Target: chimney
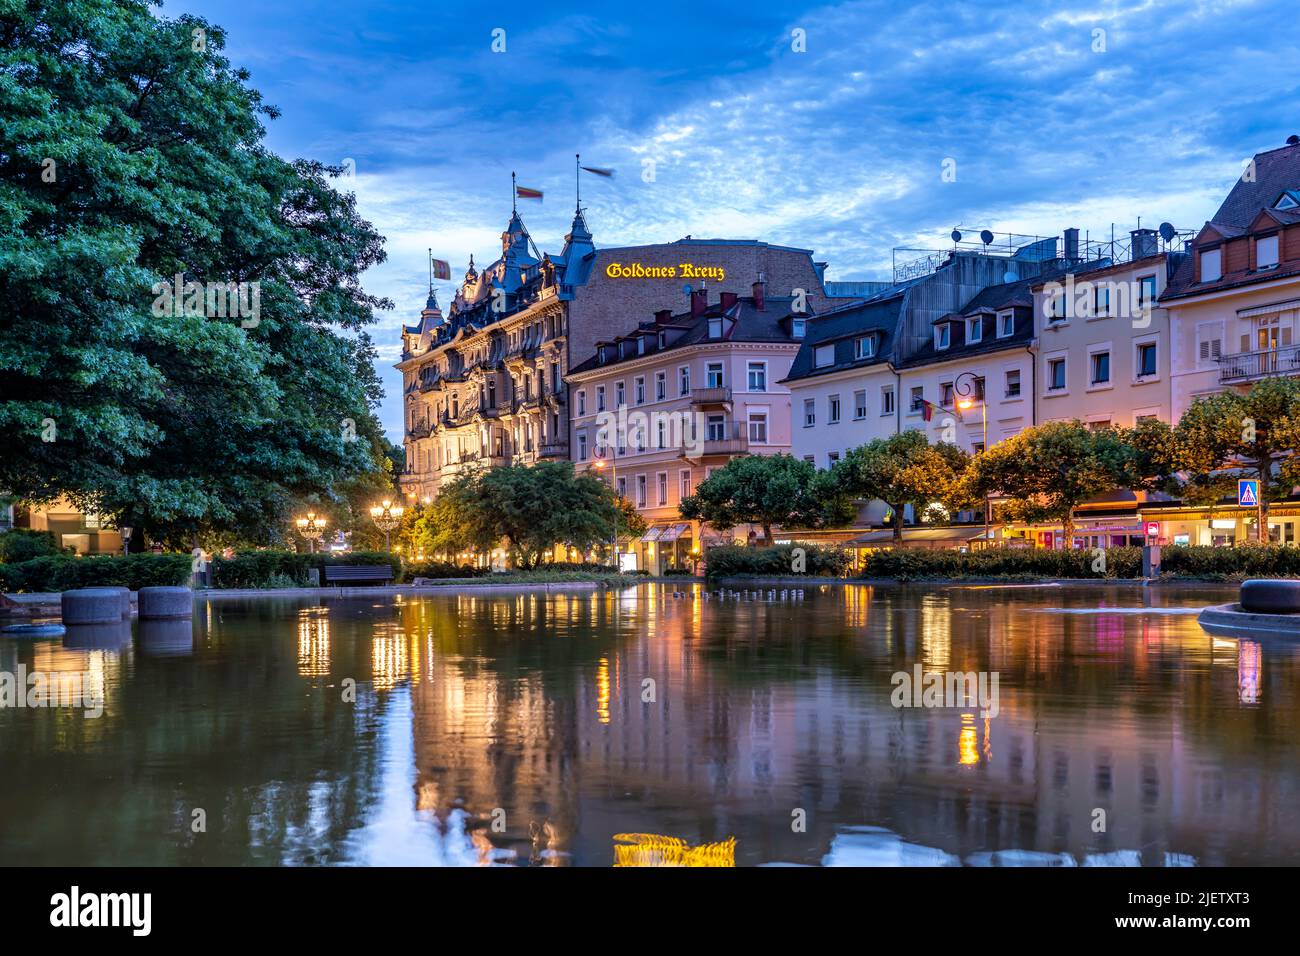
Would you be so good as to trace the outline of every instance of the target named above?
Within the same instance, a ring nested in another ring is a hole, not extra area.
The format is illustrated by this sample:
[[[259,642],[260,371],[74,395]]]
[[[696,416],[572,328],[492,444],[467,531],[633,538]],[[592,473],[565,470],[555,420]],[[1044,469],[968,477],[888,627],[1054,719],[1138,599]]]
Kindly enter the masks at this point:
[[[1130,249],[1131,260],[1136,260],[1157,254],[1159,250],[1158,239],[1158,234],[1156,230],[1143,228],[1130,231],[1131,242]]]
[[[691,292],[690,297],[690,311],[692,318],[697,318],[703,314],[707,306],[707,287],[702,287]]]
[[[1064,259],[1068,262],[1075,262],[1079,260],[1079,229],[1072,227],[1064,230]]]
[[[765,276],[760,272],[757,280],[752,285],[752,295],[755,309],[760,312],[765,311]]]
[[[662,325],[669,322],[673,314],[671,309],[661,309],[654,313],[656,325]]]
[[[721,292],[720,304],[721,308],[724,312],[736,304],[738,298],[738,294],[733,292]]]

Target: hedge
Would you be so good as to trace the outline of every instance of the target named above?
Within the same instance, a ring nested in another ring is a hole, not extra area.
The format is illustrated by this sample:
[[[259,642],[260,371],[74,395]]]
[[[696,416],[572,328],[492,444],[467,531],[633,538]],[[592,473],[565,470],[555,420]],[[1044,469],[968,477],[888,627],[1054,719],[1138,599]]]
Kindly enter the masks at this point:
[[[480,568],[469,565],[457,565],[453,562],[441,561],[424,561],[422,562],[413,562],[405,566],[403,573],[403,581],[412,581],[417,577],[433,579],[466,578],[480,577],[488,573],[488,569]]]
[[[967,552],[950,549],[925,550],[902,548],[874,551],[867,555],[860,577],[904,580],[975,577],[987,578],[1134,579],[1141,577],[1141,549],[1136,547],[1104,549],[1104,562],[1100,562],[1101,553],[1093,549],[1055,550],[1032,548],[996,548]],[[1162,576],[1218,580],[1255,576],[1300,576],[1300,548],[1277,545],[1245,545],[1229,548],[1202,546],[1171,546],[1162,548]]]
[[[19,563],[39,557],[70,553],[72,549],[63,549],[59,547],[52,532],[26,529],[13,529],[0,534],[0,563]]]
[[[80,558],[67,555],[46,556],[20,562],[0,564],[0,590],[11,592],[56,592],[78,588],[102,586],[124,586],[135,590],[148,586],[174,586],[188,583],[192,569],[192,557],[187,554],[164,554],[140,553],[127,556],[89,556]]]
[[[391,553],[366,551],[337,554],[327,553],[307,554],[283,550],[251,550],[238,552],[231,558],[215,557],[212,562],[213,579],[215,587],[223,589],[258,589],[272,587],[308,586],[310,569],[321,571],[326,565],[377,565],[388,564],[393,568],[394,580],[398,580],[402,572],[400,559]],[[318,580],[323,582],[323,574],[318,574]]]
[[[708,578],[714,578],[744,575],[772,575],[787,576],[802,573],[812,576],[842,576],[847,572],[851,562],[850,555],[843,550],[810,544],[792,544],[765,548],[751,548],[733,545],[713,547],[706,551],[706,569]],[[803,572],[796,571],[794,551],[798,547],[804,551]]]

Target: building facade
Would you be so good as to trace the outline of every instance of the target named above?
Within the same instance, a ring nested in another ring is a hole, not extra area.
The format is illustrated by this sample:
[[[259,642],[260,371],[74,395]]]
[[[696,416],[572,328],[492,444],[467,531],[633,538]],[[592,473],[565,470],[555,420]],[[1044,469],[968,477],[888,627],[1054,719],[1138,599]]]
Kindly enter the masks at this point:
[[[676,314],[665,308],[626,333],[596,342],[593,354],[574,368],[567,378],[572,401],[572,448],[577,466],[599,472],[642,514],[650,527],[637,541],[624,534],[618,545],[621,566],[661,573],[670,569],[690,570],[705,545],[730,541],[732,536],[680,518],[678,507],[713,471],[739,455],[790,452],[790,391],[781,384],[799,347],[808,317],[798,296],[767,296],[765,282],[757,281],[746,298],[725,291],[710,303],[708,288],[692,292],[689,310]],[[746,540],[747,529],[739,529],[740,540]]]

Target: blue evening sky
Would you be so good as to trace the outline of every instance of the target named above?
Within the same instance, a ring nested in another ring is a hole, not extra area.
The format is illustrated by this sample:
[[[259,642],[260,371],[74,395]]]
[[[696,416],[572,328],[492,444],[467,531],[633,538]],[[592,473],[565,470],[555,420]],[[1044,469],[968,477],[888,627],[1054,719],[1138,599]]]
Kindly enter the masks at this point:
[[[175,0],[161,14],[196,13],[228,29],[227,55],[284,115],[269,127],[269,144],[284,156],[355,163],[359,209],[387,239],[388,262],[368,273],[366,287],[398,304],[372,331],[383,357],[388,395],[380,416],[394,441],[401,438],[400,377],[387,365],[398,357],[400,322],[414,320],[426,293],[426,247],[462,275],[471,251],[481,264],[495,259],[510,205],[510,170],[518,170],[520,184],[545,190],[545,202],[520,202],[523,219],[541,249],[558,249],[574,211],[573,155],[618,172],[611,181],[584,175],[583,198],[597,246],[704,237],[753,238],[814,249],[833,279],[887,279],[893,246],[944,247],[952,227],[1054,236],[1069,225],[1098,234],[1169,220],[1186,229],[1203,225],[1253,152],[1278,146],[1300,127],[1295,109],[1300,78],[1286,45],[1294,24],[1292,0],[1159,0],[975,3],[933,2],[660,2],[631,4],[482,2]],[[642,182],[642,160],[655,160],[656,182]],[[496,28],[505,30],[505,53],[490,49]],[[940,177],[945,159],[956,161],[955,183]],[[806,53],[792,50],[794,30],[806,32]],[[438,283],[444,308],[452,284]]]

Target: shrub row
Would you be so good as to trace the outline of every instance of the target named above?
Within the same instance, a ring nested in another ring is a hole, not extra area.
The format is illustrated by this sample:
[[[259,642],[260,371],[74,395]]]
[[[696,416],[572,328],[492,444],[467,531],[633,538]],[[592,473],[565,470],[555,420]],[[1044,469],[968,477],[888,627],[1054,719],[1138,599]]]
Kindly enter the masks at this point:
[[[0,534],[0,563],[19,563],[39,557],[69,553],[72,549],[60,549],[52,532],[16,528]]]
[[[79,588],[102,586],[124,586],[137,591],[140,587],[182,585],[188,583],[192,568],[192,557],[186,554],[164,554],[140,553],[127,556],[91,556],[79,558],[67,555],[52,555],[19,562],[0,564],[0,590],[11,592],[55,592]]]
[[[402,571],[400,559],[387,552],[355,552],[340,554],[308,554],[281,550],[239,551],[232,558],[214,557],[212,564],[214,587],[225,589],[253,589],[275,587],[307,586],[311,569],[320,571],[327,565],[376,565],[389,564],[394,570],[394,580],[398,579]],[[317,579],[323,581],[323,574],[319,574]]]
[[[1103,553],[1090,549],[1064,550],[995,548],[965,553],[950,549],[923,550],[902,548],[876,551],[868,554],[861,576],[865,578],[886,578],[902,580],[973,577],[996,578],[1051,578],[1074,579],[1097,578],[1135,579],[1141,576],[1141,549],[1136,547],[1108,548]],[[1254,576],[1300,576],[1300,548],[1277,545],[1244,545],[1230,548],[1202,546],[1171,546],[1162,548],[1162,575],[1213,580]]]
[[[747,575],[771,575],[786,576],[799,573],[815,576],[844,576],[850,567],[851,557],[847,552],[840,549],[808,544],[792,544],[766,548],[751,548],[733,545],[727,545],[710,548],[706,555],[707,576],[713,578]],[[802,572],[797,570],[795,548],[803,549]]]

